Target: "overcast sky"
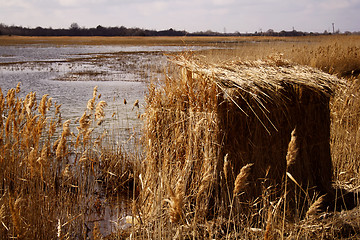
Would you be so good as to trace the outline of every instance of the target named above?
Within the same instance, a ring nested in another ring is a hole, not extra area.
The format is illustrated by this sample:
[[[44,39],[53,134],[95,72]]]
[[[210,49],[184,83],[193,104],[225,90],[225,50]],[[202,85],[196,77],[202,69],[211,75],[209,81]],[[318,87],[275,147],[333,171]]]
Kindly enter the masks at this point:
[[[272,29],[276,31],[296,29],[300,31],[315,32],[332,31],[332,23],[335,23],[335,30],[346,31],[360,31],[360,0],[0,0],[0,23],[8,25],[16,25],[26,27],[37,27],[68,28],[73,23],[77,23],[81,27],[94,27],[101,25],[105,27],[114,26],[136,27],[154,30],[162,30],[171,28],[190,32],[210,30],[220,32],[233,32],[238,31],[242,33],[246,32],[265,31]]]

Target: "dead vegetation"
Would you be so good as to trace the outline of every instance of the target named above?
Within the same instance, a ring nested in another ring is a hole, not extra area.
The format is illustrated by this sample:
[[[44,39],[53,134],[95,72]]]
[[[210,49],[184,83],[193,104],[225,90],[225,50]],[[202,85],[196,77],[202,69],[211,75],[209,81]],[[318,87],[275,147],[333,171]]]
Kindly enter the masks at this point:
[[[19,87],[12,89],[5,95],[0,91],[0,234],[3,239],[99,239],[103,238],[98,222],[89,222],[86,218],[90,212],[96,212],[112,196],[124,193],[132,200],[131,213],[125,220],[130,227],[114,231],[107,239],[352,239],[360,237],[359,213],[357,192],[360,184],[358,155],[359,149],[359,81],[357,73],[360,63],[356,53],[359,46],[356,38],[343,36],[338,38],[320,39],[313,43],[293,42],[269,48],[262,45],[249,56],[242,47],[219,57],[218,50],[209,52],[207,57],[195,57],[191,53],[174,57],[171,71],[159,82],[152,82],[149,86],[142,139],[145,157],[108,144],[104,118],[105,102],[100,100],[96,89],[79,121],[71,122],[60,118],[60,107],[46,95],[37,100],[35,93],[30,93],[23,99],[18,97]],[[252,59],[261,50],[264,57]],[[234,60],[223,63],[222,58]],[[105,196],[98,194],[104,188]]]

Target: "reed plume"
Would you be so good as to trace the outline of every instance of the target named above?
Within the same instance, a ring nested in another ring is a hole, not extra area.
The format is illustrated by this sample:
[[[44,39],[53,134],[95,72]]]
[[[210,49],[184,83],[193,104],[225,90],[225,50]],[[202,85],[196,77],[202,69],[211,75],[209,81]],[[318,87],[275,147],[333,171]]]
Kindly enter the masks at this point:
[[[327,195],[323,195],[321,196],[311,205],[306,213],[306,216],[307,218],[312,217],[317,215],[321,209],[323,203],[325,199],[325,196]]]
[[[297,131],[295,127],[291,133],[291,139],[288,145],[288,149],[286,157],[287,165],[287,167],[289,167],[297,162],[300,154],[299,147],[299,143],[297,137]]]
[[[238,194],[246,187],[249,175],[250,175],[251,167],[255,164],[251,163],[242,167],[239,174],[237,176],[235,180],[233,194],[234,196]]]
[[[39,113],[44,117],[45,117],[47,109],[48,109],[48,98],[47,100],[48,94],[47,94],[43,95],[43,96],[40,102],[38,109]]]
[[[170,199],[165,199],[164,201],[169,203],[169,207],[168,210],[170,218],[170,222],[175,223],[177,223],[182,219],[183,215],[183,201],[185,194],[185,187],[183,179],[182,180],[182,176],[178,181],[176,185],[175,192],[172,190],[170,186],[168,186],[170,195]]]
[[[105,101],[101,101],[97,104],[95,112],[95,119],[98,120],[97,124],[100,125],[103,121],[105,117],[105,113],[104,108],[105,106],[106,108],[107,104]]]
[[[95,107],[95,103],[97,94],[97,88],[99,87],[95,86],[93,90],[93,98],[88,101],[87,105],[87,109],[91,111],[93,111]]]

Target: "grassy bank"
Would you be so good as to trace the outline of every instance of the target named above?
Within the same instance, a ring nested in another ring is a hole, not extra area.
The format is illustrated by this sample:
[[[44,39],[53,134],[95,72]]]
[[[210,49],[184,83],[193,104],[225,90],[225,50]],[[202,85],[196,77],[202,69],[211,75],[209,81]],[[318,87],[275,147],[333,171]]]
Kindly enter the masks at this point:
[[[317,36],[295,37],[243,37],[195,37],[191,36],[179,37],[104,37],[100,36],[88,37],[69,37],[65,36],[59,37],[37,37],[15,36],[0,36],[0,45],[38,44],[70,45],[156,45],[154,46],[163,45],[178,45],[182,46],[186,45],[193,46],[193,45],[200,46],[212,46],[216,45],[225,47],[235,47],[240,46],[241,48],[243,44],[248,44],[244,46],[253,45],[250,43],[270,43],[272,49],[281,48],[281,44],[279,45],[273,43],[287,43],[294,44],[298,47],[297,43],[303,43],[303,46],[308,45],[310,43],[321,43],[329,41],[333,41],[333,39],[344,39],[346,42],[352,39],[357,41],[360,37],[358,36],[348,36],[337,35],[333,36]],[[231,51],[233,52],[220,54],[228,57],[232,57],[239,54],[241,52]],[[283,49],[288,48],[287,44]],[[248,54],[240,54],[244,56]],[[256,46],[251,49],[256,49]],[[254,54],[250,54],[250,55],[254,56]]]

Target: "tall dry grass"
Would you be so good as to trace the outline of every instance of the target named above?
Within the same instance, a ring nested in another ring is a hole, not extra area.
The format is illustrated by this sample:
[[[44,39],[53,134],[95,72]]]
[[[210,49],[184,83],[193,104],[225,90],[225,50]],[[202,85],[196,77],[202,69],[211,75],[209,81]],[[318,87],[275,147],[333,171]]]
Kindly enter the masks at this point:
[[[306,214],[305,219],[294,219],[290,222],[286,217],[286,182],[285,193],[279,197],[274,187],[264,178],[261,197],[249,202],[242,202],[240,197],[248,191],[244,187],[229,186],[229,178],[235,179],[239,186],[246,185],[245,174],[249,171],[234,172],[227,155],[222,160],[215,157],[222,149],[215,143],[220,139],[214,139],[218,134],[216,110],[210,107],[217,103],[220,93],[205,79],[182,70],[175,71],[162,82],[150,84],[147,101],[148,105],[145,126],[145,146],[149,150],[145,159],[142,173],[145,180],[141,184],[140,200],[137,206],[139,210],[133,213],[142,223],[133,226],[132,237],[140,239],[160,238],[165,239],[316,239],[343,238],[355,238],[359,236],[360,226],[355,219],[359,209],[337,212],[324,212],[323,204],[326,196],[314,196],[308,200],[308,205],[297,206]],[[346,77],[346,88],[339,87],[331,101],[331,152],[334,169],[333,178],[337,185],[355,192],[359,186],[359,163],[356,156],[357,148],[358,122],[357,118],[358,74],[360,63],[357,53],[359,45],[358,37],[337,36],[309,42],[291,43],[275,43],[274,46],[259,44],[256,48],[252,45],[249,49],[257,51],[242,51],[247,48],[242,46],[232,52],[217,50],[200,53],[205,61],[218,63],[226,59],[250,59],[254,57],[253,53],[260,53],[264,57],[289,59],[294,62],[318,68],[328,73]],[[289,169],[297,159],[296,132],[290,140],[287,160]],[[294,177],[289,172],[287,182],[299,185]],[[225,182],[225,188],[213,191],[221,182]],[[224,203],[217,201],[217,194],[223,194]],[[351,201],[358,201],[355,193]],[[338,198],[345,197],[339,191]]]
[[[87,105],[87,109],[76,122],[62,119],[60,113],[60,105],[55,103],[46,95],[38,99],[35,92],[20,98],[20,86],[0,95],[0,239],[99,239],[103,238],[98,222],[87,221],[89,214],[98,211],[100,204],[110,200],[110,196],[124,193],[132,202],[129,219],[130,227],[115,232],[107,239],[333,239],[359,238],[358,209],[339,212],[320,212],[325,196],[315,196],[309,200],[309,206],[302,206],[307,213],[304,219],[289,221],[285,218],[286,194],[281,194],[264,178],[261,182],[261,196],[251,201],[242,201],[248,189],[248,177],[251,172],[251,166],[245,165],[235,172],[230,153],[221,159],[215,157],[221,150],[216,136],[220,136],[215,106],[219,103],[219,91],[205,79],[200,80],[188,72],[173,68],[163,81],[150,83],[147,98],[148,110],[144,115],[144,147],[153,150],[145,153],[145,158],[127,151],[125,147],[117,146],[107,143],[105,110],[107,105],[100,100],[96,88]],[[299,38],[283,41],[255,44],[239,42],[235,50],[219,49],[201,53],[208,62],[219,62],[230,59],[258,59],[276,55],[295,62],[316,67],[328,72],[347,77],[347,88],[338,89],[331,101],[331,152],[334,169],[333,178],[336,184],[350,190],[356,191],[359,187],[359,162],[357,158],[359,139],[358,103],[359,87],[358,69],[360,65],[357,53],[359,46],[359,37],[334,36],[327,38]],[[297,161],[295,131],[288,150],[288,169]],[[287,182],[297,181],[289,175]],[[99,196],[99,189],[104,190],[105,195]],[[220,182],[225,188],[216,188]],[[174,122],[168,119],[179,119]]]
[[[35,92],[28,93],[25,98],[20,98],[20,85],[10,90],[5,94],[0,90],[0,193],[0,239],[87,239],[95,225],[88,219],[92,212],[99,210],[97,205],[101,197],[100,193],[105,186],[107,194],[121,193],[124,189],[129,190],[130,182],[135,163],[127,159],[120,148],[114,148],[106,142],[105,128],[99,126],[104,120],[106,103],[100,100],[95,87],[92,99],[88,101],[87,109],[78,121],[73,122],[61,119],[60,106],[47,95],[42,96],[39,102]]]

